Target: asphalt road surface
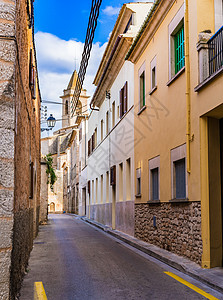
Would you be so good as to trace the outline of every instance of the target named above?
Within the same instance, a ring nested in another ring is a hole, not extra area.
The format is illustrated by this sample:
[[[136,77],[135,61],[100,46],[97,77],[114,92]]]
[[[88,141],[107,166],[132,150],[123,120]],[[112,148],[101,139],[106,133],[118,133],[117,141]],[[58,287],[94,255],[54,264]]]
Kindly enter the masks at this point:
[[[110,236],[96,228],[71,215],[50,215],[49,224],[41,227],[38,238],[34,242],[34,248],[31,254],[28,273],[24,279],[20,300],[33,300],[33,286],[35,281],[41,281],[44,286],[48,300],[83,300],[87,299],[94,300],[130,299],[161,300],[188,300],[207,299],[193,290],[165,274],[164,271],[168,271],[168,266],[161,265],[149,259],[128,247],[120,241]]]

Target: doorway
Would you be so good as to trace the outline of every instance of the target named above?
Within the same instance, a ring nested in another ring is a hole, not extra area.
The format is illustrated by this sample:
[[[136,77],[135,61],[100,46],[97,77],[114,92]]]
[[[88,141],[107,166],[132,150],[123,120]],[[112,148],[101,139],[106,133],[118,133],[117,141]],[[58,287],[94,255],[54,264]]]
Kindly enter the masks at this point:
[[[85,186],[82,190],[82,212],[85,217],[86,215],[86,188]]]
[[[116,185],[113,185],[112,188],[112,229],[115,229],[116,227]]]

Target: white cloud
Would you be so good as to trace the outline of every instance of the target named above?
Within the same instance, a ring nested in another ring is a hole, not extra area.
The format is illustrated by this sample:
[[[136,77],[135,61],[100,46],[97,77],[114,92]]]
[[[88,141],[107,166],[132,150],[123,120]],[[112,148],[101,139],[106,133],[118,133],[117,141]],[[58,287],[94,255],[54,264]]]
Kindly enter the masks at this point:
[[[103,13],[108,16],[113,16],[118,15],[119,11],[120,11],[120,7],[105,6],[107,7],[101,11],[103,12]]]
[[[79,66],[82,56],[84,44],[78,41],[73,40],[65,41],[52,34],[43,32],[37,32],[35,35],[36,46],[37,52],[38,70],[40,81],[40,86],[42,98],[44,100],[54,101],[60,103],[61,101],[60,96],[63,95],[63,91],[67,86],[76,64],[77,71],[79,70]],[[107,43],[102,45],[99,43],[95,43],[92,48],[86,75],[83,87],[87,89],[87,94],[92,97],[95,89],[95,87],[92,83],[96,73]],[[58,104],[52,105],[44,102],[43,105],[47,105],[48,109],[48,116],[51,112],[57,119],[61,119],[62,106]],[[56,122],[55,131],[61,127],[61,122]],[[44,132],[43,137],[48,135]]]

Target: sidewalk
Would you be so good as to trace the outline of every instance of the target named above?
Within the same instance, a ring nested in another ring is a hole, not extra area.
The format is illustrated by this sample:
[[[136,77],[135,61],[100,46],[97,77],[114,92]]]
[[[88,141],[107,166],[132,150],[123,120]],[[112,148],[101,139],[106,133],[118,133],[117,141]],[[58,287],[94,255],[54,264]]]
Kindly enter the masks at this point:
[[[160,248],[151,244],[149,244],[131,236],[116,230],[113,230],[109,227],[101,224],[95,221],[89,219],[85,217],[81,217],[73,214],[70,214],[78,218],[79,218],[88,223],[95,226],[109,234],[136,248],[141,251],[159,260],[180,271],[203,283],[204,283],[215,289],[223,294],[223,268],[202,269],[199,265],[185,258],[181,257],[166,250]]]

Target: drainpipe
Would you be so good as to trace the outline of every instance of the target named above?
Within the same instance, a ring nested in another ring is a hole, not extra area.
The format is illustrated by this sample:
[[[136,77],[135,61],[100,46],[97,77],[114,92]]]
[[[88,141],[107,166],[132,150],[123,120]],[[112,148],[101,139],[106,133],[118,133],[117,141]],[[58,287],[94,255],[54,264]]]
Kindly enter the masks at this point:
[[[187,159],[187,171],[190,175],[191,169],[191,155],[190,151],[191,133],[191,105],[190,84],[190,71],[189,50],[189,20],[188,1],[190,0],[185,0],[185,61],[186,81],[186,139]]]

